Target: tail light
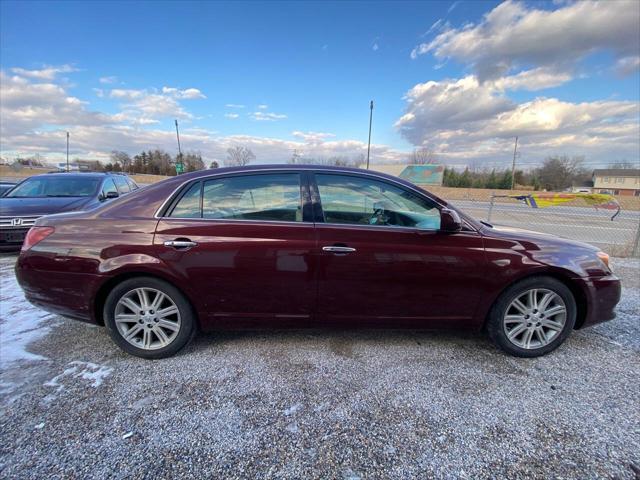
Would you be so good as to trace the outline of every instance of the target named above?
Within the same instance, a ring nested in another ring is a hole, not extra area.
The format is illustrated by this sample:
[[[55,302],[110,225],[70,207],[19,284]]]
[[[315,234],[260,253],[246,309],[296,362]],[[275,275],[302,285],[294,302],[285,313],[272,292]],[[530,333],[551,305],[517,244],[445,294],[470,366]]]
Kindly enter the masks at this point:
[[[22,246],[21,251],[25,251],[28,250],[41,241],[50,235],[54,233],[55,229],[54,227],[37,227],[31,227],[26,236]]]

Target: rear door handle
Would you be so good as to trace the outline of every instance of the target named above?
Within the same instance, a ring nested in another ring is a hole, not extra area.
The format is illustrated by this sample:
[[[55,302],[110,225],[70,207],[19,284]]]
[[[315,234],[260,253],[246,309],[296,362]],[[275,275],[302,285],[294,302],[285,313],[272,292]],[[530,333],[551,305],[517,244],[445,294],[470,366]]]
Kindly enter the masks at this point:
[[[172,247],[178,249],[184,249],[194,247],[198,245],[197,243],[189,240],[175,240],[171,241],[166,241],[164,242],[164,246],[168,247]]]
[[[346,254],[354,252],[356,252],[356,249],[354,248],[343,246],[326,246],[322,247],[323,251],[332,253],[337,254]]]

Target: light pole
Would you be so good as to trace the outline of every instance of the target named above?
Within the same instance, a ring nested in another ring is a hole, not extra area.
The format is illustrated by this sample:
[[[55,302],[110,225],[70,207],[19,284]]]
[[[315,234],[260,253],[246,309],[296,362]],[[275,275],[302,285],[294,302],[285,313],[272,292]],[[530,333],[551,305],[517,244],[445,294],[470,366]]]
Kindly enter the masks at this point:
[[[368,141],[367,158],[366,167],[367,171],[369,169],[370,157],[371,131],[372,127],[372,114],[374,105],[373,100],[371,100],[370,105],[370,115],[369,130]]]
[[[176,118],[175,123],[176,131],[178,147],[179,152],[178,159],[179,160],[176,164],[176,173],[179,174],[183,173],[184,169],[181,150],[179,134],[178,126],[178,122]]]
[[[512,165],[512,169],[511,190],[513,190],[515,185],[515,166],[516,162],[517,148],[518,138],[516,135],[515,141],[513,159]]]
[[[69,161],[69,133],[67,130],[66,135],[66,160],[67,172],[71,171],[70,170]]]

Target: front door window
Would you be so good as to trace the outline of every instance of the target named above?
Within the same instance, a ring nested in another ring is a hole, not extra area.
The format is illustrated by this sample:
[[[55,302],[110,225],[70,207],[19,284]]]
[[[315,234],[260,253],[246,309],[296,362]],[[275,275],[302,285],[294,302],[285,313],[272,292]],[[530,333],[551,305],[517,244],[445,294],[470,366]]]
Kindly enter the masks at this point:
[[[438,230],[440,226],[440,212],[435,203],[428,199],[418,196],[410,191],[386,182],[373,179],[346,175],[326,174],[316,174],[316,179],[323,211],[325,223],[417,228],[428,230]]]

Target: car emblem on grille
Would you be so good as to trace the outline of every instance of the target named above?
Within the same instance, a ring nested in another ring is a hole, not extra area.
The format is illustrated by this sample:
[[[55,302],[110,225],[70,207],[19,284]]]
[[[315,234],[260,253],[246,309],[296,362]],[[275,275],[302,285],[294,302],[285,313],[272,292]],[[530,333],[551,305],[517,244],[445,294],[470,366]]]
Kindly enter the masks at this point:
[[[13,218],[11,221],[11,225],[14,226],[18,226],[22,225],[23,221],[23,219],[21,218]]]

